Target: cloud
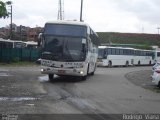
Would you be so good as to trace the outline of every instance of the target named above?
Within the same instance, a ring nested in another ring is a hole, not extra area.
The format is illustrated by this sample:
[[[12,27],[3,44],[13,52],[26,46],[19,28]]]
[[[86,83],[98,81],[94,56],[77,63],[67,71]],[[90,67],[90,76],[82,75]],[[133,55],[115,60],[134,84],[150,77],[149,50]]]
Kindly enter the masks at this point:
[[[83,20],[91,25],[92,28],[96,31],[101,31],[124,32],[137,32],[156,33],[156,29],[160,24],[159,22],[160,18],[159,13],[160,15],[160,1],[158,0],[84,0],[83,11]],[[13,2],[13,22],[17,24],[17,25],[21,25],[20,24],[33,27],[37,25],[40,26],[44,26],[44,23],[51,20],[57,20],[58,10],[58,0],[12,0]],[[64,0],[64,18],[67,20],[79,20],[80,18],[80,6],[81,0]],[[0,19],[0,27],[4,26],[10,23],[10,19]]]
[[[160,1],[158,0],[122,0],[118,2],[117,3],[117,7],[121,10],[123,11],[121,12],[125,12],[127,11],[135,15],[136,15],[139,20],[147,22],[153,24],[159,24],[160,15],[159,17],[160,11]],[[113,0],[116,1],[118,0]]]

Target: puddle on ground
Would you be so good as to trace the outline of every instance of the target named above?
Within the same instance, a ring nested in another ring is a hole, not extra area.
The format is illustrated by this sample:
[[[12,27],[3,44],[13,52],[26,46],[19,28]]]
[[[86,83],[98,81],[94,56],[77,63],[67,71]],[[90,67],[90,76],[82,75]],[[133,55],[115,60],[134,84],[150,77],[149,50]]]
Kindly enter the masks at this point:
[[[49,75],[44,75],[46,76],[42,76],[38,77],[38,80],[41,82],[45,82],[49,81],[48,76]],[[55,75],[53,76],[56,78],[59,76]]]
[[[8,77],[9,76],[13,76],[7,73],[1,72],[0,72],[0,76]]]
[[[24,101],[28,101],[39,100],[41,98],[28,97],[0,97],[0,101],[11,101],[15,102]]]
[[[38,77],[38,80],[41,82],[47,82],[48,80],[48,76],[46,75],[47,76],[42,76]]]

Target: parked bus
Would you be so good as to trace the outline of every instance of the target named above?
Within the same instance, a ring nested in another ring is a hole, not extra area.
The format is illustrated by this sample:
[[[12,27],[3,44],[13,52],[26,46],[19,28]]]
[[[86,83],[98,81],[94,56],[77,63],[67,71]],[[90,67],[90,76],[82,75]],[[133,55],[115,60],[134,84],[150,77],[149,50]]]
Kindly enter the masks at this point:
[[[21,41],[11,40],[7,40],[0,38],[0,48],[24,48],[26,44]]]
[[[154,59],[155,61],[154,55],[154,51],[152,50],[148,50],[134,49],[134,65],[150,65],[154,64]]]
[[[154,64],[154,54],[153,50],[144,50],[131,48],[115,47],[103,46],[99,46],[98,53],[98,66],[110,66],[108,67],[117,66],[121,66],[138,65],[150,65]]]
[[[99,46],[98,53],[98,66],[106,66],[110,67],[115,66],[126,66],[133,65],[134,54],[134,50],[133,48],[129,48],[115,47],[103,46]]]
[[[38,45],[37,42],[31,41],[26,41],[28,42],[23,42],[27,45],[24,47],[28,48],[32,48],[30,49],[37,48]]]
[[[157,63],[155,62],[160,62],[160,51],[156,50],[154,51],[154,55],[155,61],[153,62]]]
[[[98,35],[86,24],[82,22],[72,21],[56,21],[52,22],[48,22],[45,24],[44,31],[40,36],[41,40],[42,50],[41,64],[42,66],[41,73],[44,74],[48,74],[49,78],[49,80],[53,80],[55,74],[61,76],[65,75],[74,76],[79,76],[83,79],[86,79],[87,74],[91,74],[93,75],[96,69],[96,65],[98,54],[98,43],[99,45]]]

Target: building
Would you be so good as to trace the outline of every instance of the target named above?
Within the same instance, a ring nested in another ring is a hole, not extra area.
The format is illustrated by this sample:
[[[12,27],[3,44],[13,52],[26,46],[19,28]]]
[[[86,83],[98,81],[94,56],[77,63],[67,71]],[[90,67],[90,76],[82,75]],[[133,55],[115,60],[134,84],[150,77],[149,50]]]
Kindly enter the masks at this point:
[[[32,28],[20,25],[21,26],[17,26],[17,25],[13,23],[12,26],[12,39],[26,41],[37,41],[37,36],[38,38],[39,33],[41,33],[43,28],[39,27]],[[10,37],[10,31],[11,33],[10,28],[9,26],[6,27],[0,28],[0,38],[2,38],[9,39]]]

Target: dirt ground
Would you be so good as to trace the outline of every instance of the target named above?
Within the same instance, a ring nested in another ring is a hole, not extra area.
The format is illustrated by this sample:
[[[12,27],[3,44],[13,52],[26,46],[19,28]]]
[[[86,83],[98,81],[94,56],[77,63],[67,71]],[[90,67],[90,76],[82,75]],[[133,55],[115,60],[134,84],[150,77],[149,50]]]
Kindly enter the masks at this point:
[[[150,70],[140,70],[142,71],[138,71],[127,73],[125,76],[127,79],[128,80],[134,84],[143,88],[150,90],[154,92],[160,93],[160,89],[155,85],[152,83],[152,80],[151,75],[154,73]]]

